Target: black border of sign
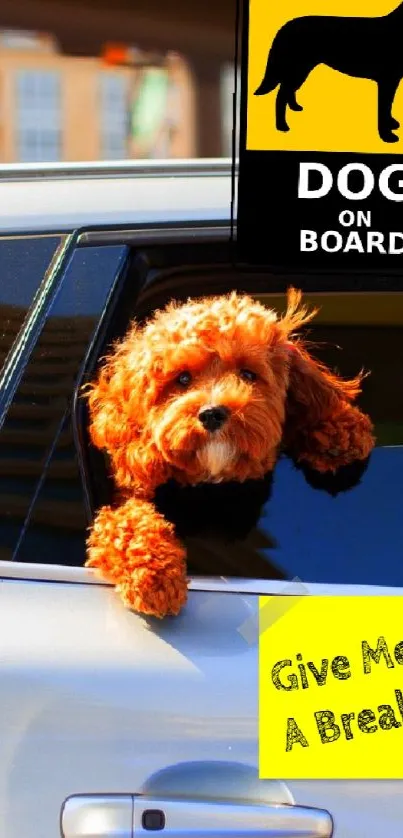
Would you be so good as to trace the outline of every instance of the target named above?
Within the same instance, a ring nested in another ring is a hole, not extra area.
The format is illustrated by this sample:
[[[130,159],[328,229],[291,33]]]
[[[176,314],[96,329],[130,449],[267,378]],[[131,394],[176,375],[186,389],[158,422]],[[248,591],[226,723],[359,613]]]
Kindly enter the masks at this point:
[[[248,71],[248,48],[249,0],[236,0],[235,42],[233,114],[232,145],[232,183],[231,206],[231,238],[234,245],[234,253],[236,257],[236,231],[235,226],[236,222],[235,213],[241,156],[246,149],[247,117],[247,93]],[[238,112],[239,114],[239,143],[237,146],[237,128]],[[240,88],[238,84],[238,72],[239,64],[241,69],[240,78]]]
[[[403,269],[388,268],[384,270],[365,268],[351,268],[347,271],[342,271],[335,268],[321,269],[313,267],[299,271],[291,268],[274,266],[267,264],[250,264],[238,260],[236,223],[238,214],[239,184],[239,177],[242,166],[242,156],[246,154],[248,87],[249,39],[249,10],[251,0],[236,0],[235,78],[233,104],[232,158],[231,213],[231,241],[234,267],[239,271],[266,273],[278,282],[281,277],[286,283],[288,279],[301,287],[310,286],[311,292],[328,291],[330,285],[333,291],[338,277],[342,280],[341,289],[346,292],[346,277],[351,279],[350,290],[359,291],[388,291],[403,292]],[[239,141],[237,145],[236,137],[237,117],[239,112]],[[237,78],[239,65],[241,84],[237,85]]]

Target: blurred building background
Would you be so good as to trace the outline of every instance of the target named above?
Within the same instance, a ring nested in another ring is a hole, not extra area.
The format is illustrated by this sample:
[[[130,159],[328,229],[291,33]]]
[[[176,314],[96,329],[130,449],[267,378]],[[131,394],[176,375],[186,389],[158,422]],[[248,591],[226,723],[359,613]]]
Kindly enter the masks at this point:
[[[109,0],[0,0],[0,163],[23,162],[95,161],[154,158],[218,157],[231,155],[232,116],[234,80],[235,0]]]

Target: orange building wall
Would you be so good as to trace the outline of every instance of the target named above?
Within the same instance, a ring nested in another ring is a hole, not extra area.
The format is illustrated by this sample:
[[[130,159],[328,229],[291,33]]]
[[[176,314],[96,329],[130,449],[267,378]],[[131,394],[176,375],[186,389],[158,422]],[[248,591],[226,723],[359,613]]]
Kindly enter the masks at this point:
[[[83,58],[66,56],[54,53],[0,49],[0,162],[18,162],[15,75],[17,70],[47,70],[58,71],[62,77],[61,107],[62,111],[62,162],[101,160],[102,156],[100,89],[100,74],[104,71],[128,77],[131,84],[136,70],[120,67],[114,68],[108,67],[98,58]],[[182,58],[178,55],[171,63],[170,72],[180,85],[181,93],[182,126],[173,139],[170,156],[178,158],[194,156],[196,152],[195,143],[195,99],[192,73]],[[131,143],[127,143],[127,157],[132,156]]]

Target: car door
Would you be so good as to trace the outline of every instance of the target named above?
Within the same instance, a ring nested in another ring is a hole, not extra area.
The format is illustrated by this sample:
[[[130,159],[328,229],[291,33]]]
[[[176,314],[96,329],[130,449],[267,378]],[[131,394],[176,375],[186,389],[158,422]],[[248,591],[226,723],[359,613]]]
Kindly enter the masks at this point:
[[[141,319],[169,298],[179,299],[237,287],[270,304],[282,305],[287,279],[237,270],[232,264],[226,224],[186,224],[83,230],[69,238],[47,285],[47,292],[6,361],[4,375],[8,385],[0,435],[3,488],[0,635],[0,832],[10,838],[42,838],[92,836],[122,837],[158,830],[174,833],[330,836],[341,838],[398,838],[403,818],[402,782],[259,781],[257,693],[258,653],[257,611],[259,594],[287,592],[291,580],[299,578],[311,594],[402,593],[401,533],[402,463],[402,401],[391,381],[398,373],[397,349],[402,318],[402,294],[335,278],[324,299],[320,277],[315,287],[301,277],[298,283],[328,306],[320,329],[333,328],[350,350],[344,368],[358,364],[361,348],[376,367],[368,402],[375,413],[380,441],[362,487],[335,501],[304,483],[285,460],[278,463],[273,494],[246,542],[224,550],[201,535],[189,541],[190,596],[181,616],[161,621],[146,619],[123,608],[113,589],[84,568],[86,532],[95,509],[109,489],[105,462],[89,449],[79,387],[94,371],[107,342],[122,331],[132,315]],[[285,511],[291,491],[297,513],[291,528]],[[366,524],[369,517],[377,524],[369,539]],[[375,337],[385,350],[374,355]],[[340,316],[340,286],[346,293]],[[384,503],[380,504],[378,486],[384,486]]]

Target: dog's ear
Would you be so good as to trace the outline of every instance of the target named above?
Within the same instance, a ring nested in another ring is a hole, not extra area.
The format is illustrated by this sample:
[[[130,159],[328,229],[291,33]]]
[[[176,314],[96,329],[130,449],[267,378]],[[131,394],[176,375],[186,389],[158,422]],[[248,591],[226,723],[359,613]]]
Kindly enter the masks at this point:
[[[147,420],[147,408],[145,396],[152,394],[152,382],[148,373],[147,357],[142,344],[142,331],[134,323],[126,336],[114,346],[110,354],[104,358],[99,370],[97,378],[83,388],[83,395],[87,400],[89,412],[89,433],[93,445],[107,453],[113,466],[113,476],[118,486],[123,489],[134,489],[144,497],[152,493],[154,487],[162,478],[160,474],[162,467],[151,440],[144,437],[143,430]]]
[[[375,444],[372,421],[353,403],[361,391],[362,372],[355,379],[345,380],[332,372],[309,353],[302,341],[295,337],[295,330],[311,320],[317,312],[308,312],[307,307],[300,306],[301,292],[290,289],[288,296],[288,308],[280,324],[286,335],[289,355],[289,376],[283,442],[285,450],[298,465],[307,469],[307,473],[317,472],[322,475],[334,475],[355,463],[365,464]]]
[[[134,365],[130,365],[130,353],[135,354],[137,331],[134,324],[125,339],[115,343],[109,354],[102,359],[96,379],[83,387],[82,394],[87,401],[89,412],[89,430],[92,443],[98,448],[104,450],[109,454],[131,441],[136,432],[136,412],[135,408],[137,391],[141,385],[141,371]],[[135,369],[138,374],[132,375]]]

